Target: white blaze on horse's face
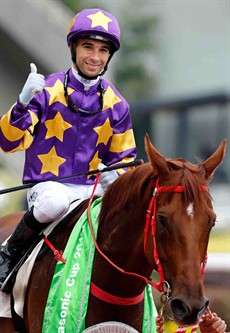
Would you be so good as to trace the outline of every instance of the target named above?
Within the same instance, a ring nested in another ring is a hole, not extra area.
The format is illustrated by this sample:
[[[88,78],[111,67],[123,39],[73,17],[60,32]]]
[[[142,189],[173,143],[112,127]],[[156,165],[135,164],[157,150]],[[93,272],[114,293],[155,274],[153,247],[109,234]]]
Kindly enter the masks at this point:
[[[187,210],[186,210],[189,217],[193,218],[194,208],[194,204],[192,203],[190,203],[187,208]]]

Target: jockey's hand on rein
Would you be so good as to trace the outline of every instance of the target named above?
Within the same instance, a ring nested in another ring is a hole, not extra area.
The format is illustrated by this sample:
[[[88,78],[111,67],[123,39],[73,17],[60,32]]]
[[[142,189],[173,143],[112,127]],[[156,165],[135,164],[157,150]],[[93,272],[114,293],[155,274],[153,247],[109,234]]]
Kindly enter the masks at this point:
[[[110,184],[118,178],[118,174],[115,170],[111,170],[111,171],[102,172],[100,178],[99,182],[104,192]],[[103,163],[100,163],[98,166],[98,170],[101,171],[106,167]]]
[[[41,93],[45,85],[45,80],[43,75],[37,73],[37,68],[35,64],[31,63],[30,65],[31,69],[31,73],[30,73],[24,86],[19,96],[19,99],[22,104],[27,105],[31,101],[35,94]]]

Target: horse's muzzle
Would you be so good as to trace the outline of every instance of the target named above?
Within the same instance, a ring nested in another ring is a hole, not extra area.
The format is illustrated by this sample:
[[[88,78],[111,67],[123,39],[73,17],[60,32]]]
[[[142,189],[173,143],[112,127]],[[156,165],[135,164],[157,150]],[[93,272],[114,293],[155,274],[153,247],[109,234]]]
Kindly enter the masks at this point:
[[[175,322],[179,325],[196,325],[207,308],[209,304],[209,300],[205,297],[199,302],[188,301],[185,299],[181,298],[177,297],[179,298],[173,298],[171,301],[171,308],[174,318]]]

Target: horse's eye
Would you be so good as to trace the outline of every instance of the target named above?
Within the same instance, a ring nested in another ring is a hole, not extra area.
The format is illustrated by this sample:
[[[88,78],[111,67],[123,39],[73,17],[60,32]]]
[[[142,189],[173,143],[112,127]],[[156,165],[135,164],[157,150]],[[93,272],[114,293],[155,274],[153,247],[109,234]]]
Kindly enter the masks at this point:
[[[212,222],[212,227],[214,227],[217,221],[217,218],[215,217]]]
[[[157,215],[157,223],[160,227],[165,229],[167,226],[167,218],[163,215]]]

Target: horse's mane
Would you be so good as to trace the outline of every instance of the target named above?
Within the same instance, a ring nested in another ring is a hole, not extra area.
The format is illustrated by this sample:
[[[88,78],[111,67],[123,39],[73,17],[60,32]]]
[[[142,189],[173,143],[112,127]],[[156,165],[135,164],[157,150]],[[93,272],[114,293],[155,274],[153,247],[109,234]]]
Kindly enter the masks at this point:
[[[107,216],[108,218],[108,208],[110,206],[111,214],[122,209],[127,206],[130,200],[135,201],[137,204],[145,198],[149,198],[147,200],[149,203],[151,197],[157,175],[150,163],[145,163],[134,169],[127,172],[119,177],[107,190],[103,198],[100,216],[102,220]],[[205,172],[202,163],[193,164],[182,158],[176,159],[167,159],[168,172],[163,181],[164,185],[169,185],[176,186],[180,185],[184,187],[184,203],[187,207],[188,203],[193,203],[196,210],[200,209],[204,201],[203,199],[211,196],[208,191],[202,191],[201,186],[207,185],[205,178]],[[170,201],[173,193],[169,192],[161,193],[161,198],[165,203]],[[160,178],[160,186],[161,182],[161,175]]]
[[[143,196],[147,196],[151,197],[151,187],[148,192],[147,187],[151,179],[153,184],[153,179],[152,168],[150,163],[145,163],[121,175],[106,191],[103,197],[101,210],[100,215],[100,220],[104,220],[107,215],[107,219],[111,211],[118,211],[122,209],[127,205],[130,200],[134,201],[138,204],[143,198]],[[110,207],[110,209],[107,208]]]

